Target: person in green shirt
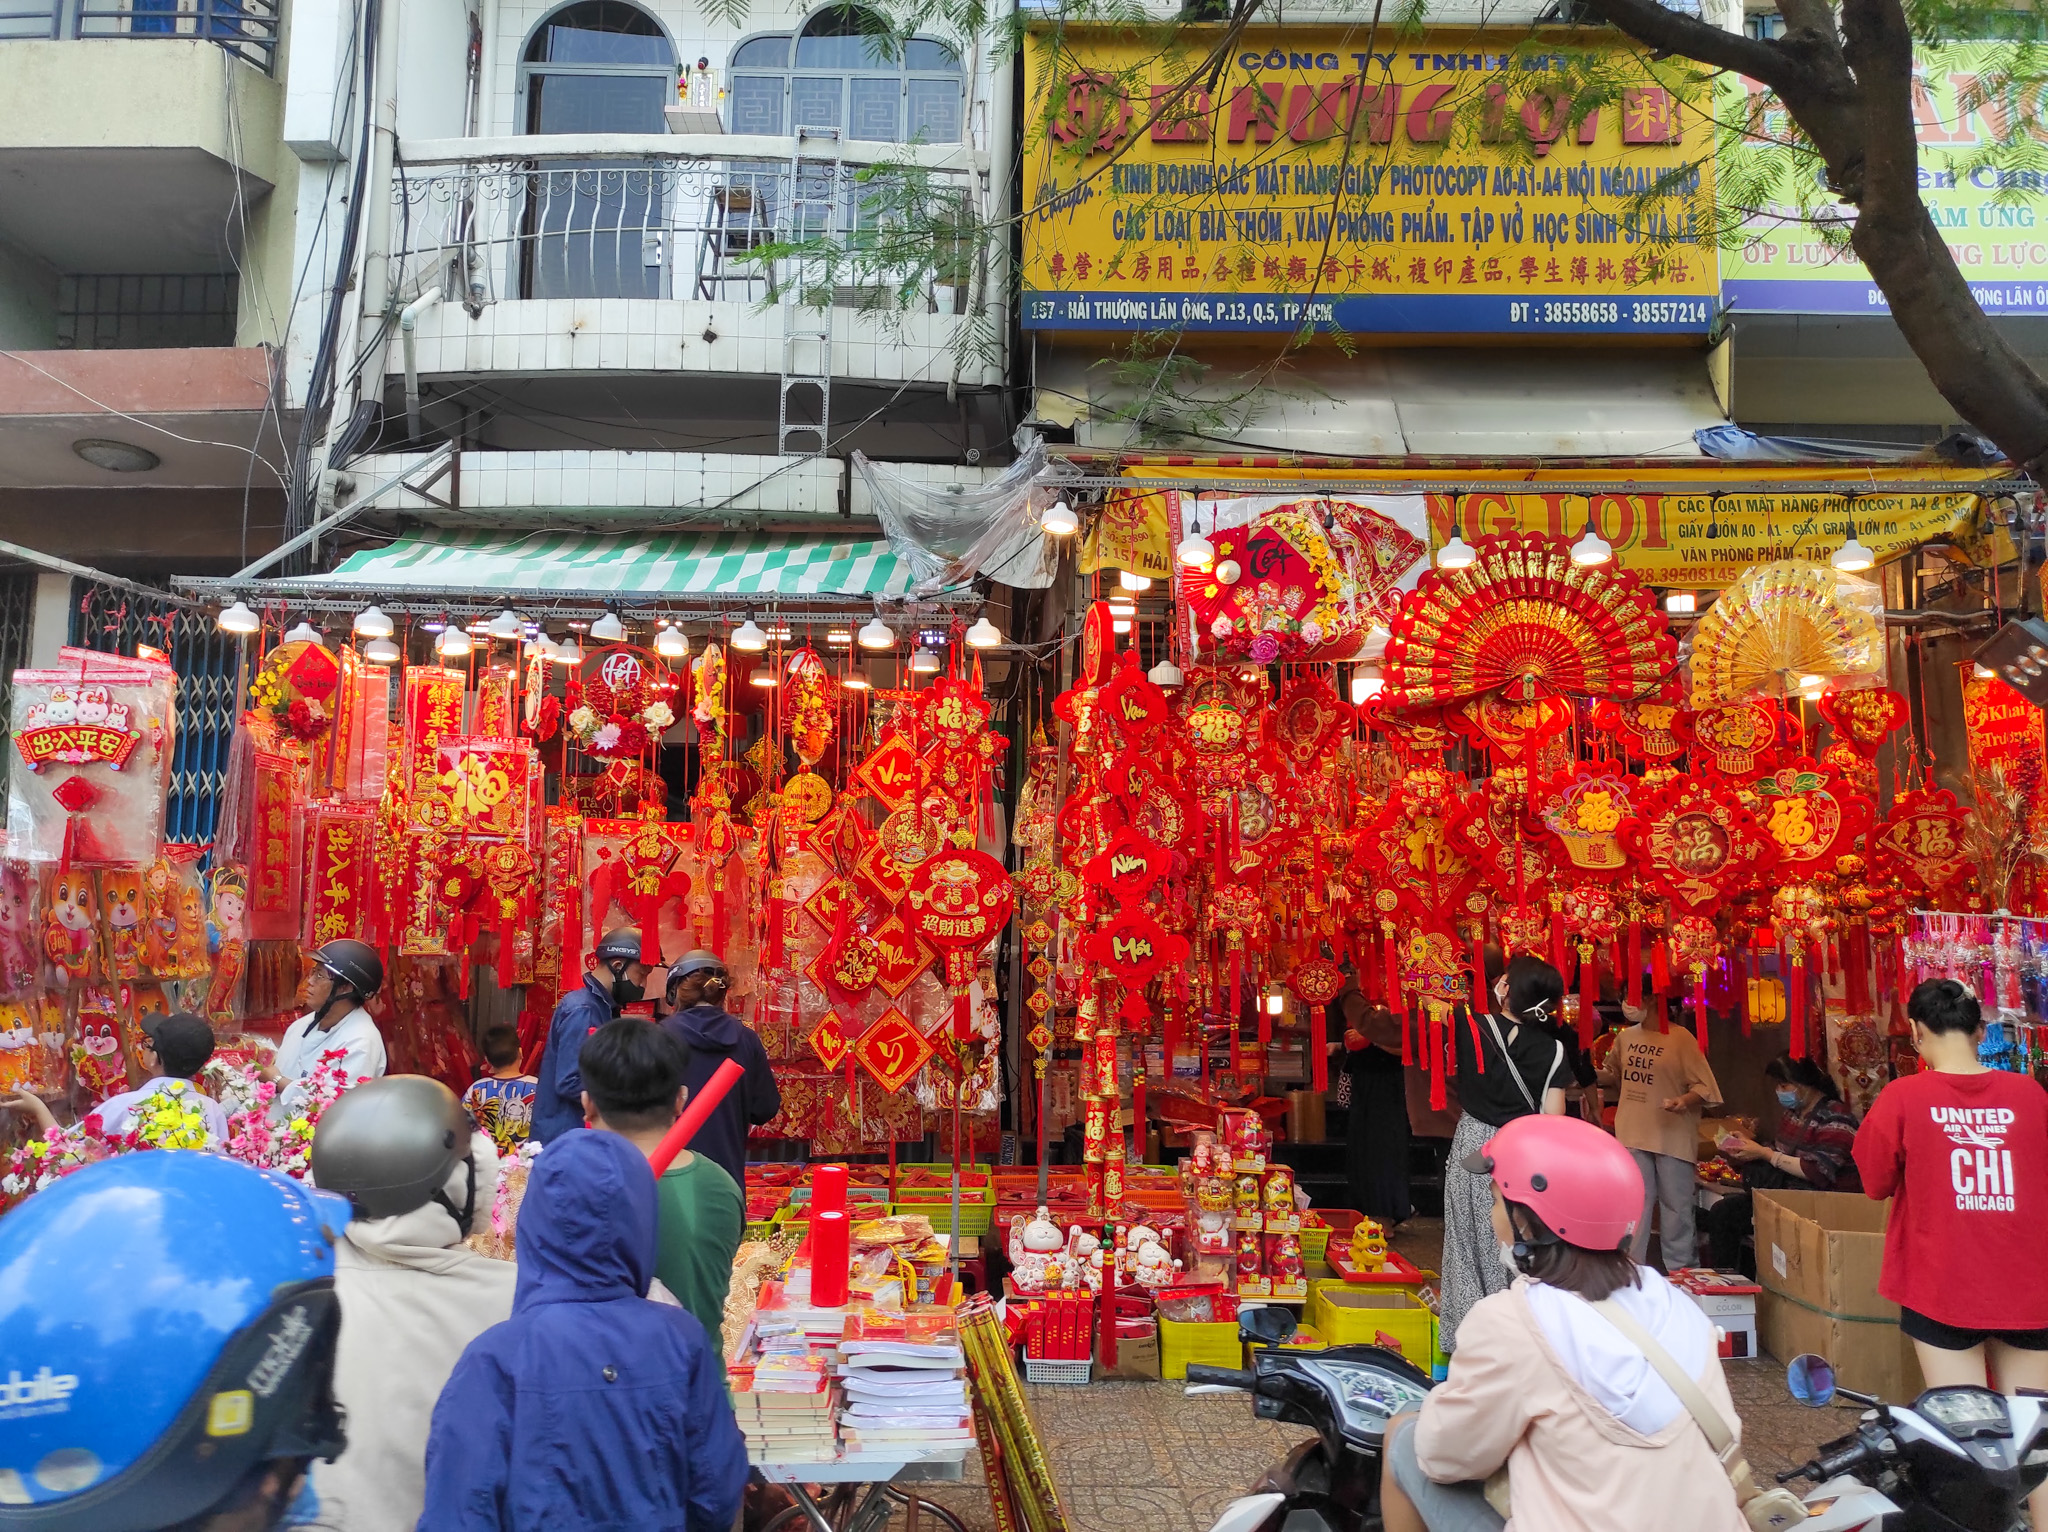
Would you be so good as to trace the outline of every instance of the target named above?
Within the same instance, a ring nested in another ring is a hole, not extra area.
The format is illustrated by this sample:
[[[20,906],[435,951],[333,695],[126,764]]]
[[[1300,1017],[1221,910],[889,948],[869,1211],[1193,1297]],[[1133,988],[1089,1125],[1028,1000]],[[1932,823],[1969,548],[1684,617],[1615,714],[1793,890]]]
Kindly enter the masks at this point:
[[[713,1161],[684,1149],[657,1181],[657,1277],[703,1326],[714,1352],[723,1355],[721,1328],[733,1261],[742,1237],[744,1200],[731,1175]],[[685,1103],[688,1047],[657,1025],[627,1016],[600,1027],[584,1041],[579,1059],[583,1087],[582,1102],[588,1128],[618,1134],[651,1158]]]

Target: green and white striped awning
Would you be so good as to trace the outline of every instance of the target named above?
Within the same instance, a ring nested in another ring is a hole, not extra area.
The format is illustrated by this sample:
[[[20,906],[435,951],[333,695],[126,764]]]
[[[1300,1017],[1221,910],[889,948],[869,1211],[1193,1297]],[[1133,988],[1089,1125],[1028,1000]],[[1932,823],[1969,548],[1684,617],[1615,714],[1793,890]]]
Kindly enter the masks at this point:
[[[473,531],[426,529],[404,535],[387,547],[353,554],[337,570],[301,583],[357,590],[488,597],[610,595],[651,598],[726,597],[794,601],[901,596],[911,585],[911,572],[885,540],[834,540],[813,534],[650,532],[603,533]]]

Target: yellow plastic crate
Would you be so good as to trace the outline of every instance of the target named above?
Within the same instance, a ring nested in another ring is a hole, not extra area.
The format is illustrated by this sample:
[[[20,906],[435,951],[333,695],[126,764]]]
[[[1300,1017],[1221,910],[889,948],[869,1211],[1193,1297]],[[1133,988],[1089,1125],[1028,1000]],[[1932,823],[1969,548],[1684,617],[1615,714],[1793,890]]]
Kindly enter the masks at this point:
[[[1160,1318],[1159,1323],[1162,1378],[1185,1379],[1190,1363],[1235,1369],[1242,1366],[1242,1354],[1237,1323],[1182,1323]]]
[[[1336,1281],[1313,1281],[1304,1318],[1330,1346],[1377,1343],[1382,1333],[1395,1342],[1405,1360],[1428,1372],[1435,1348],[1435,1315],[1406,1289],[1367,1289]]]

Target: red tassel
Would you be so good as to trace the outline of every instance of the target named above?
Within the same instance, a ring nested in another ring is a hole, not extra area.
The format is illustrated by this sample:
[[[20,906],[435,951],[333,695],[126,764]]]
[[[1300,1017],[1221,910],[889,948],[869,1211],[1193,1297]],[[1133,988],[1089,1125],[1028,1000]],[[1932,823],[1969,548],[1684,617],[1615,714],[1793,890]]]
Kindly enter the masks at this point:
[[[1709,1022],[1704,971],[1695,977],[1693,999],[1697,1042],[1703,1057],[1708,1049]]]
[[[1164,997],[1162,1023],[1163,1064],[1166,1077],[1171,1080],[1179,1042],[1179,1011],[1173,995],[1169,994]]]
[[[1668,997],[1671,987],[1671,976],[1668,945],[1661,937],[1653,945],[1651,967],[1653,988],[1659,997]]]
[[[1446,1073],[1443,1062],[1442,1035],[1441,1024],[1432,1013],[1428,1018],[1427,1048],[1430,1078],[1430,1104],[1433,1111],[1447,1110]]]
[[[1475,1014],[1482,1014],[1490,1009],[1485,978],[1484,949],[1484,924],[1476,928],[1472,940],[1472,962],[1471,979],[1472,1006]]]
[[[1627,1002],[1631,1008],[1640,1009],[1643,1005],[1642,974],[1643,965],[1642,944],[1642,929],[1640,921],[1632,920],[1629,927],[1627,957]]]
[[[1405,1029],[1408,1012],[1400,975],[1398,947],[1394,933],[1389,929],[1384,938],[1384,967],[1386,986],[1386,1003],[1393,1012],[1402,1017]],[[1404,1051],[1404,1063],[1412,1062]]]
[[[772,971],[779,970],[784,966],[783,959],[784,921],[785,902],[779,898],[770,898],[766,903],[765,916],[767,924],[766,928],[762,966]]]
[[[1401,1028],[1401,1060],[1404,1067],[1411,1067],[1416,1063],[1411,1037],[1410,1018],[1404,1010],[1399,1016]]]
[[[1486,1068],[1485,1053],[1481,1037],[1477,1014],[1468,1012],[1466,1017],[1475,1055],[1477,1073],[1484,1075]],[[1451,1050],[1452,1068],[1456,1068],[1454,1038]]]
[[[1325,1005],[1317,1004],[1311,1008],[1310,1045],[1312,1062],[1311,1089],[1320,1092],[1329,1089],[1327,1049],[1327,1022]]]
[[[1742,1036],[1747,1039],[1752,1033],[1752,1019],[1750,999],[1750,988],[1752,980],[1752,965],[1750,952],[1746,947],[1741,953],[1738,973],[1735,978],[1735,998]]]
[[[1582,946],[1579,967],[1580,1002],[1577,1029],[1581,1048],[1589,1047],[1597,1034],[1597,1007],[1599,996],[1599,973],[1596,947],[1590,941]]]
[[[1551,963],[1562,974],[1568,969],[1570,962],[1565,926],[1561,910],[1553,910],[1550,927]]]
[[[1229,1006],[1228,1017],[1234,1033],[1241,1022],[1241,977],[1242,949],[1234,946],[1230,952],[1229,969]]]
[[[723,884],[723,870],[714,872],[710,896],[712,913],[713,950],[723,953],[726,943],[726,915]]]
[[[1274,1019],[1267,1004],[1267,997],[1263,992],[1255,995],[1255,1004],[1257,1016],[1257,1036],[1259,1044],[1262,1049],[1269,1047],[1273,1041]]]
[[[1870,982],[1870,956],[1866,929],[1856,922],[1842,936],[1845,1000],[1852,1014],[1860,1017],[1871,1014],[1874,1008]]]

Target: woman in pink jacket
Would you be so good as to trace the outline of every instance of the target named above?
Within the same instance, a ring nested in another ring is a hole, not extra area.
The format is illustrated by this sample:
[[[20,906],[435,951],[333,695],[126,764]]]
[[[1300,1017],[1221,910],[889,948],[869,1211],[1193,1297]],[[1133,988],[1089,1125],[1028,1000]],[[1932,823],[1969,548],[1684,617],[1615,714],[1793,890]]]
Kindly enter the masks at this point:
[[[1647,1335],[1690,1377],[1731,1434],[1740,1427],[1719,1363],[1714,1328],[1691,1298],[1627,1253],[1643,1204],[1642,1180],[1629,1153],[1604,1131],[1577,1118],[1531,1115],[1508,1123],[1464,1167],[1492,1179],[1499,1258],[1517,1274],[1510,1289],[1483,1298],[1466,1314],[1446,1381],[1431,1392],[1418,1412],[1391,1424],[1381,1491],[1386,1532],[1498,1532],[1511,1516],[1514,1532],[1748,1532],[1733,1486],[1697,1420],[1637,1344],[1593,1305],[1612,1298],[1625,1325]]]

